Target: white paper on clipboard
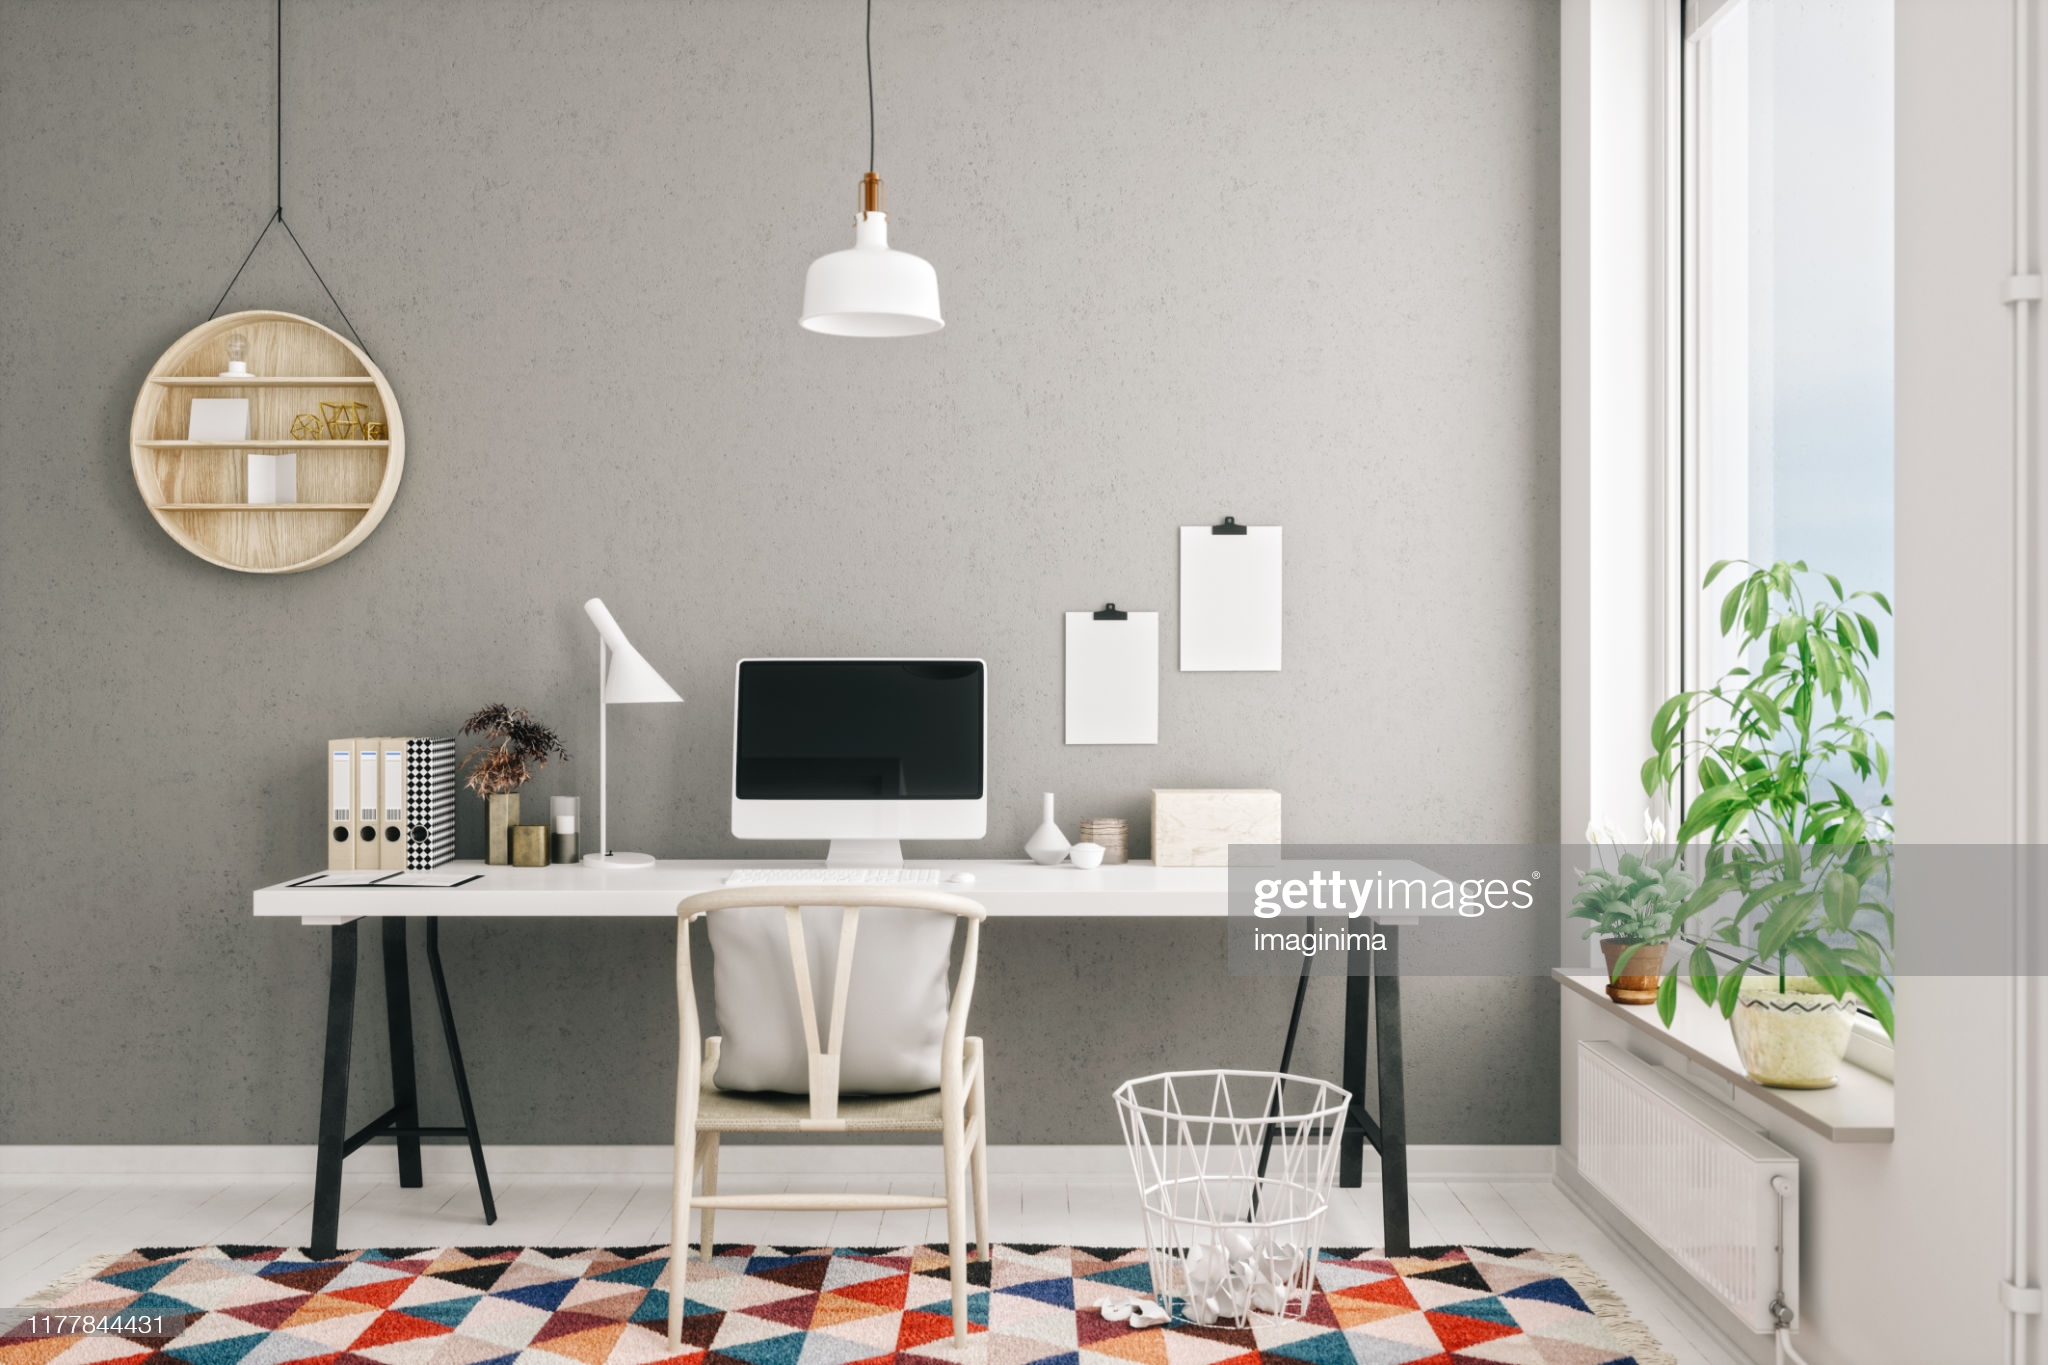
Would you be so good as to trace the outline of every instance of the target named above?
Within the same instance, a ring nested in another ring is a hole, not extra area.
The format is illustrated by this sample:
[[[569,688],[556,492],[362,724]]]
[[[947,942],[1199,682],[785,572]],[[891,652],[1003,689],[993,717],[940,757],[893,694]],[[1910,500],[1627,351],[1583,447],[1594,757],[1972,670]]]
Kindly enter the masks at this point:
[[[1244,534],[1215,534],[1209,526],[1181,527],[1180,604],[1180,667],[1182,671],[1279,671],[1282,666],[1282,527],[1246,526]]]
[[[1158,740],[1158,612],[1134,612],[1119,620],[1097,620],[1090,611],[1065,614],[1065,727],[1067,744],[1156,744]]]

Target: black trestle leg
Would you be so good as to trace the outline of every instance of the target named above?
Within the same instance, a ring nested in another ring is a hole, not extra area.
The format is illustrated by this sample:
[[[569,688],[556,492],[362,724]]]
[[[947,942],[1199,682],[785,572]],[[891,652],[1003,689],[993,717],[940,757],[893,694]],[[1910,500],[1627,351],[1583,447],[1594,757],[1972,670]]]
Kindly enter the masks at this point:
[[[327,1013],[310,1251],[317,1257],[330,1256],[336,1251],[352,1047],[358,948],[357,924],[353,921],[330,928],[330,987]]]
[[[1286,1075],[1290,1072],[1314,956],[1304,953],[1298,978],[1278,1069],[1279,1074]],[[1257,1173],[1260,1180],[1265,1179],[1272,1145],[1276,1134],[1276,1126],[1269,1124],[1264,1135]],[[1277,1089],[1268,1110],[1268,1119],[1279,1117],[1282,1096]],[[1307,920],[1307,933],[1314,935],[1314,919]],[[1257,1207],[1257,1190],[1254,1190],[1253,1207]]]
[[[1313,959],[1312,955],[1305,953],[1298,978],[1278,1069],[1280,1075],[1290,1074]],[[1272,1146],[1280,1124],[1271,1121],[1281,1118],[1284,1082],[1276,1088],[1267,1109],[1268,1124],[1263,1135],[1256,1182],[1253,1187],[1250,1204],[1251,1215],[1255,1217],[1258,1210],[1262,1187],[1260,1183],[1266,1178]],[[1307,933],[1314,934],[1314,919],[1307,920]]]
[[[426,922],[426,941],[429,966],[463,1123],[479,1188],[485,1224],[494,1224],[497,1216],[471,1096],[461,1055],[456,1025],[445,982],[445,976],[438,945],[438,918],[429,917]]]
[[[1375,1023],[1378,1031],[1377,1056],[1379,1147],[1382,1165],[1384,1247],[1388,1255],[1401,1256],[1410,1252],[1409,1205],[1405,1138],[1405,1106],[1398,957],[1398,927],[1386,926],[1386,948],[1380,974],[1373,978]]]
[[[1363,1182],[1363,1155],[1367,1139],[1364,1114],[1372,998],[1372,962],[1369,948],[1361,946],[1350,949],[1345,991],[1342,1084],[1352,1097],[1343,1125],[1339,1157],[1339,1187],[1360,1188]]]
[[[407,948],[407,920],[390,916],[381,921],[394,1124],[401,1188],[417,1188],[423,1185],[420,1137],[417,1132],[419,1120]]]

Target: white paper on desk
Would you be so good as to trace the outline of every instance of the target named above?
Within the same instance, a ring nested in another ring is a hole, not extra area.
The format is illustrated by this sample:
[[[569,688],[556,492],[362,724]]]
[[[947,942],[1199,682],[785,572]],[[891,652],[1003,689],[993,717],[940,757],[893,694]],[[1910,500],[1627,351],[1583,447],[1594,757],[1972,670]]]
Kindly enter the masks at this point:
[[[1065,727],[1067,744],[1156,744],[1158,740],[1158,612],[1130,612],[1124,620],[1095,620],[1091,611],[1065,613]]]
[[[1207,525],[1181,527],[1180,604],[1180,667],[1182,671],[1279,671],[1282,666],[1282,528],[1249,526],[1243,535],[1216,535]]]
[[[428,871],[416,871],[388,874],[376,884],[383,887],[456,887],[481,878],[485,874],[477,873],[459,873]]]
[[[322,873],[290,884],[293,888],[348,887],[362,887],[372,885],[390,873],[379,870],[361,871],[334,871]]]

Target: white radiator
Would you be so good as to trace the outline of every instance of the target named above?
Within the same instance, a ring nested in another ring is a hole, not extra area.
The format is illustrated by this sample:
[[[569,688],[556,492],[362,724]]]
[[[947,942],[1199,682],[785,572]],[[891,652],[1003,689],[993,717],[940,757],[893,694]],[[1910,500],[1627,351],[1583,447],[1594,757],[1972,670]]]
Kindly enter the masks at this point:
[[[1773,1330],[1771,1306],[1779,1291],[1781,1253],[1785,1304],[1797,1313],[1798,1161],[1689,1084],[1605,1041],[1582,1041],[1578,1053],[1578,1167],[1585,1179],[1756,1333]],[[1782,1200],[1771,1185],[1775,1176],[1789,1181],[1790,1196]]]

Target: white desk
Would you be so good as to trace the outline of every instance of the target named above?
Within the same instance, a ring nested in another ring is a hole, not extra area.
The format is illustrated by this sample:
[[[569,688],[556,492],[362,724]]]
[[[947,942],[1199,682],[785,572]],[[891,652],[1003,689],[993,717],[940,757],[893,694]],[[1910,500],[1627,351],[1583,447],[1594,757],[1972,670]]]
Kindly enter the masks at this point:
[[[460,887],[318,887],[281,883],[255,892],[255,914],[260,917],[295,917],[310,925],[334,925],[359,918],[416,917],[671,917],[683,897],[724,887],[724,877],[737,868],[823,868],[823,862],[755,859],[751,860],[667,860],[639,870],[606,870],[578,864],[526,869],[455,861],[436,871],[484,875]],[[908,865],[974,875],[973,884],[940,883],[927,888],[959,894],[980,902],[992,917],[1221,917],[1227,910],[1227,868],[1159,868],[1145,861],[1085,871],[1071,866],[1043,867],[1029,861],[917,861]]]
[[[630,872],[569,864],[529,869],[455,861],[436,871],[483,875],[457,887],[320,887],[280,883],[254,892],[254,914],[264,918],[292,918],[330,930],[330,975],[311,1249],[323,1255],[337,1248],[342,1163],[347,1155],[377,1136],[397,1140],[401,1186],[421,1185],[420,1138],[457,1135],[468,1140],[488,1224],[496,1214],[438,946],[438,923],[441,918],[669,918],[689,895],[720,888],[736,867],[821,868],[823,863],[784,859],[670,860]],[[939,882],[933,887],[981,902],[991,917],[1223,918],[1228,912],[1227,868],[1159,868],[1141,861],[1087,871],[1067,866],[1046,868],[1024,860],[919,861],[909,865],[974,874],[973,884]],[[1385,951],[1366,971],[1347,981],[1343,1072],[1354,1099],[1342,1141],[1341,1183],[1352,1188],[1362,1183],[1362,1150],[1369,1140],[1381,1153],[1386,1245],[1396,1255],[1408,1249],[1405,1132],[1398,982],[1393,951]],[[391,1108],[353,1135],[345,1130],[358,955],[358,922],[380,920],[394,1101]],[[407,957],[407,919],[425,919],[426,950],[463,1122],[462,1127],[422,1127],[419,1122]],[[1376,1119],[1363,1107],[1370,1030],[1376,1028],[1379,1113]],[[1290,1048],[1308,977],[1305,968],[1295,995]],[[1376,919],[1393,946],[1403,920]]]

